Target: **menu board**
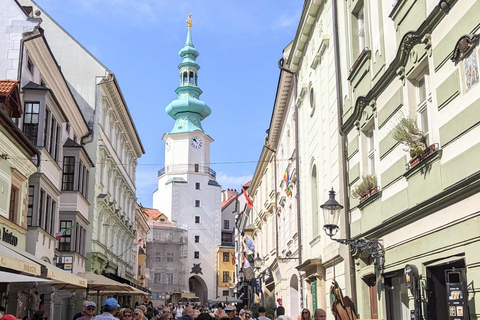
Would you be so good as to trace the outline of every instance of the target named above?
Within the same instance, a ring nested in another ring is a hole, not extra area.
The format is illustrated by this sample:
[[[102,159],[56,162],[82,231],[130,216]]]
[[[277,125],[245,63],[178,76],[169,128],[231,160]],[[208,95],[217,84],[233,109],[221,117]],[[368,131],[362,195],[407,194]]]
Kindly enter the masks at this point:
[[[447,292],[448,310],[449,320],[462,320],[466,319],[465,314],[467,313],[466,306],[466,300],[464,294],[464,283],[447,283]]]

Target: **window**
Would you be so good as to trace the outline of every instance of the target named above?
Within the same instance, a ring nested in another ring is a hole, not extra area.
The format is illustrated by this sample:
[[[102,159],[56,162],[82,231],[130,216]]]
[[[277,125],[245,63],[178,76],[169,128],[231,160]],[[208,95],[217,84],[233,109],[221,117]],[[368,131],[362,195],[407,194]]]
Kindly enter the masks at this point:
[[[173,254],[171,253],[167,253],[167,262],[173,262]]]
[[[224,229],[229,229],[229,220],[224,220]]]
[[[230,282],[230,278],[229,271],[223,271],[223,277],[222,282],[226,283],[229,282]]]
[[[167,284],[169,284],[169,285],[173,284],[173,273],[167,273]]]
[[[194,241],[195,243],[199,243],[200,236],[199,235],[195,235],[194,237]]]
[[[228,252],[223,252],[223,262],[229,262],[230,260],[230,253]]]
[[[154,279],[153,283],[156,284],[162,283],[160,282],[161,280],[161,274],[159,273],[154,273]]]
[[[64,191],[73,191],[74,189],[74,185],[75,163],[75,157],[69,156],[65,156],[64,158],[63,171],[63,187],[62,187]]]
[[[28,202],[27,215],[27,226],[33,226],[33,215],[34,197],[34,186],[29,186]]]
[[[33,144],[37,145],[38,126],[39,120],[39,110],[40,106],[38,102],[30,102],[25,104],[25,110],[23,122],[23,131],[31,141]]]
[[[226,232],[222,232],[222,243],[225,244],[233,244],[233,234],[231,233]]]
[[[365,46],[365,24],[364,9],[365,8],[361,7],[357,14],[358,34],[358,54],[359,54],[364,50]]]
[[[222,293],[223,296],[230,296],[229,290],[223,290]]]
[[[194,253],[194,257],[195,259],[199,259],[199,251],[195,251]]]
[[[200,207],[200,200],[195,200],[195,207]]]
[[[161,253],[155,253],[155,262],[161,262]]]
[[[397,276],[385,278],[385,292],[387,311],[387,319],[393,319],[398,317],[400,319],[410,319],[409,302],[409,297],[408,290],[404,284],[403,276]]]
[[[200,223],[200,216],[195,216],[195,223]]]
[[[319,234],[319,224],[318,203],[318,187],[317,172],[315,164],[312,169],[311,176],[311,199],[312,220],[311,218],[312,226],[312,233],[314,238],[316,238]]]
[[[34,71],[34,65],[31,59],[29,58],[31,57],[27,57],[27,68],[31,75],[33,75]]]
[[[59,244],[59,250],[62,251],[71,251],[71,240],[72,230],[69,230],[63,235],[62,236],[58,242]],[[68,220],[61,220],[60,223],[60,232],[64,232],[67,228],[68,229],[72,227],[72,221]]]
[[[12,222],[16,224],[19,222],[17,216],[18,216],[17,211],[17,203],[19,195],[19,189],[15,187],[12,184],[11,189],[10,201],[9,216],[9,220]]]
[[[367,156],[368,174],[374,175],[375,173],[375,147],[374,132],[373,128],[369,130],[368,130],[365,135],[366,136]]]
[[[199,164],[195,164],[194,167],[195,172],[199,172]]]
[[[427,73],[423,72],[414,82],[416,94],[417,116],[417,123],[419,128],[425,135],[426,141],[426,145],[429,146],[429,132],[428,117],[427,98],[428,92]]]
[[[196,190],[200,190],[200,183],[195,183],[195,188]]]

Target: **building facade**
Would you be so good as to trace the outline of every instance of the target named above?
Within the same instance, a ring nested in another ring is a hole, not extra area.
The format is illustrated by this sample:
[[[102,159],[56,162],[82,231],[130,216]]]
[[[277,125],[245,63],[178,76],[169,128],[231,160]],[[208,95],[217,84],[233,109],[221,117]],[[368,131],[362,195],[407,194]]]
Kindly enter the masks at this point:
[[[43,28],[50,47],[57,60],[79,106],[91,132],[89,135],[76,136],[79,144],[83,145],[95,166],[88,171],[88,199],[89,205],[88,220],[91,224],[86,233],[86,253],[87,261],[86,270],[98,273],[106,272],[131,282],[136,276],[137,270],[134,270],[134,255],[130,248],[137,239],[135,228],[135,208],[136,204],[135,171],[138,158],[143,154],[144,150],[119,85],[113,73],[99,61],[60,26],[41,8],[34,1],[24,0],[21,4],[30,6],[41,15]]]
[[[235,224],[239,209],[240,204],[238,200],[239,195],[235,189],[228,189],[226,190],[222,190],[222,213],[221,240],[221,244],[217,249],[217,254],[216,258],[217,264],[217,287],[216,296],[227,296],[234,297],[235,268],[235,233],[236,229]]]
[[[384,262],[364,254],[355,254],[355,276],[358,310],[361,318],[401,319],[477,319],[479,302],[477,292],[479,256],[478,224],[479,142],[479,56],[478,35],[480,27],[476,14],[480,9],[479,1],[347,1],[345,9],[338,15],[345,37],[343,99],[343,130],[348,134],[348,181],[351,191],[361,190],[370,176],[377,177],[375,182],[364,195],[351,194],[349,210],[351,236],[355,238],[381,239],[385,250]],[[398,128],[405,128],[403,137],[398,135]]]
[[[180,86],[175,90],[179,98],[173,101],[166,107],[166,111],[175,121],[173,129],[162,137],[165,142],[165,167],[158,172],[158,187],[153,196],[153,207],[166,215],[169,219],[180,227],[186,226],[188,233],[188,255],[185,259],[186,268],[185,281],[188,285],[188,291],[194,293],[203,301],[214,298],[216,291],[216,248],[220,245],[221,193],[221,187],[216,180],[216,172],[209,167],[210,161],[210,145],[213,140],[203,129],[201,123],[211,112],[210,108],[202,101],[198,99],[202,92],[197,85],[199,65],[195,61],[199,54],[193,44],[191,34],[191,22],[189,18],[186,45],[178,52],[182,60],[178,67],[180,71]]]
[[[187,242],[188,236],[186,228],[178,227],[167,219],[159,210],[143,208],[141,210],[147,214],[150,231],[146,239],[146,249],[148,253],[145,268],[145,276],[148,281],[148,286],[151,291],[151,299],[155,305],[166,305],[166,302],[173,294],[186,292],[188,288],[185,278],[186,268],[184,261],[188,254],[188,249]]]

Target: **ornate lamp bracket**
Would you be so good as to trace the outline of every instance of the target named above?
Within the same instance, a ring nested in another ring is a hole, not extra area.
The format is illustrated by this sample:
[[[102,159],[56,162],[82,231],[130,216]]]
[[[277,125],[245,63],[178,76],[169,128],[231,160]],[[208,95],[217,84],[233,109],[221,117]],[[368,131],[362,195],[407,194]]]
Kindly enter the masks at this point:
[[[378,266],[381,271],[384,267],[385,257],[385,252],[384,248],[382,244],[379,240],[373,239],[336,239],[330,238],[333,240],[342,244],[347,245],[351,245],[351,246],[369,254],[375,258],[376,265]]]

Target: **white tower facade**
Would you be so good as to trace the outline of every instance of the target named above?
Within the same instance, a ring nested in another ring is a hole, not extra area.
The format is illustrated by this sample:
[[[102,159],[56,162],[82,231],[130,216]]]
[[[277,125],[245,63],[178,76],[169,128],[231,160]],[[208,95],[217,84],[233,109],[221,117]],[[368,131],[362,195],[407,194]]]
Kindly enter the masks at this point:
[[[175,119],[175,125],[171,132],[164,135],[163,140],[165,144],[165,167],[158,172],[158,187],[153,196],[153,207],[159,210],[180,227],[185,226],[188,231],[187,251],[182,254],[186,268],[184,274],[174,274],[173,276],[183,277],[185,284],[185,291],[192,292],[201,299],[202,304],[215,297],[215,292],[217,275],[216,264],[216,247],[220,245],[221,195],[221,187],[216,180],[216,173],[209,167],[210,161],[210,145],[214,140],[202,130],[201,121],[210,114],[210,108],[202,101],[198,99],[202,91],[197,86],[197,75],[199,67],[195,61],[198,53],[192,43],[190,30],[191,22],[189,17],[187,40],[185,46],[180,50],[179,54],[183,59],[179,66],[180,74],[180,85],[176,91],[179,97],[167,106],[166,112]],[[166,282],[174,280],[167,277]]]

